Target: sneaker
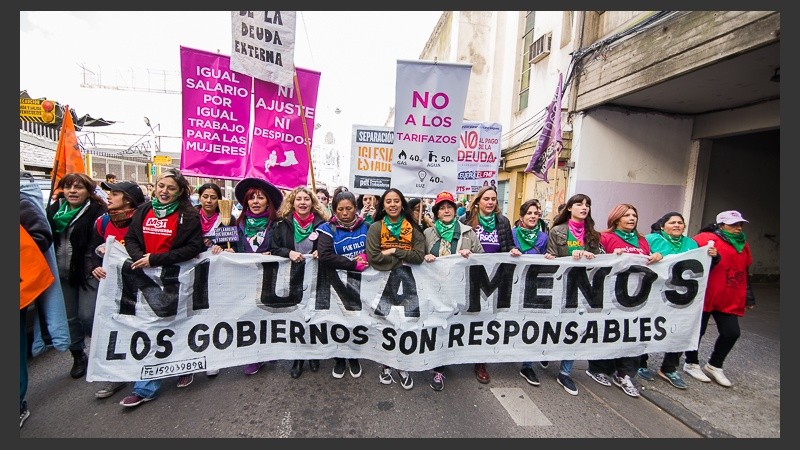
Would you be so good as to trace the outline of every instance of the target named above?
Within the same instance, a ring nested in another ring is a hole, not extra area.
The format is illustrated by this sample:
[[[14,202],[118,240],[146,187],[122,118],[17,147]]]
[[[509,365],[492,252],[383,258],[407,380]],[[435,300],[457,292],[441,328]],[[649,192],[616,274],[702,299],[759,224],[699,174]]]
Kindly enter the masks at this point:
[[[518,373],[530,384],[535,386],[539,386],[540,382],[537,377],[533,369],[529,367],[523,367]]]
[[[190,385],[193,381],[193,374],[189,374],[187,375],[181,375],[178,380],[177,385],[178,388],[184,388]]]
[[[218,375],[220,372],[220,370],[218,369],[211,369],[213,370],[208,370],[206,371],[206,375],[209,377],[213,377]]]
[[[125,382],[109,382],[100,389],[95,393],[96,398],[105,398],[109,397],[113,395],[128,384]]]
[[[387,385],[391,384],[395,381],[394,380],[392,376],[392,370],[389,366],[384,366],[381,371],[379,375],[379,380],[381,384],[385,384]]]
[[[398,371],[400,376],[401,381],[400,382],[401,385],[404,389],[409,390],[413,388],[413,380],[409,372],[405,371]]]
[[[732,383],[725,375],[722,368],[718,368],[706,363],[702,370],[708,373],[713,380],[722,386],[727,387],[731,387]]]
[[[349,371],[350,373],[353,378],[357,378],[361,376],[362,372],[360,361],[357,359],[350,359],[348,360],[349,366]]]
[[[607,386],[611,386],[611,381],[607,375],[603,373],[595,373],[588,370],[586,370],[586,374],[590,376],[593,380],[602,385]]]
[[[30,412],[27,406],[27,402],[23,402],[20,413],[20,429],[22,428],[24,423],[30,415]]]
[[[346,362],[344,358],[336,358],[334,367],[332,371],[332,376],[337,379],[343,378],[346,370]]]
[[[248,364],[245,366],[244,371],[245,375],[253,375],[257,373],[263,365],[263,361],[258,363]]]
[[[124,398],[120,401],[120,405],[127,407],[134,407],[139,405],[144,402],[148,402],[154,399],[152,397],[148,398],[142,397],[135,393],[132,393]]]
[[[687,389],[687,385],[683,379],[680,376],[677,371],[668,372],[664,373],[660,368],[658,371],[658,375],[667,381],[675,387],[679,389]]]
[[[441,372],[437,372],[435,371],[431,382],[430,385],[431,388],[436,391],[442,391],[444,387],[444,376]]]
[[[684,363],[683,371],[688,374],[695,379],[702,382],[710,382],[711,380],[702,370],[698,363]]]
[[[639,368],[637,371],[637,376],[638,376],[643,379],[649,381],[653,381],[655,378],[652,372],[646,367],[642,367],[644,368]]]
[[[640,395],[638,389],[636,388],[628,375],[621,377],[615,373],[612,378],[612,382],[623,390],[624,393],[632,397],[639,397]]]
[[[565,391],[574,396],[578,396],[578,390],[573,380],[569,375],[565,375],[560,373],[557,377],[558,384],[562,386],[565,390]]]
[[[547,361],[540,361],[539,364],[542,369],[547,369],[548,365],[549,367],[549,362]]]

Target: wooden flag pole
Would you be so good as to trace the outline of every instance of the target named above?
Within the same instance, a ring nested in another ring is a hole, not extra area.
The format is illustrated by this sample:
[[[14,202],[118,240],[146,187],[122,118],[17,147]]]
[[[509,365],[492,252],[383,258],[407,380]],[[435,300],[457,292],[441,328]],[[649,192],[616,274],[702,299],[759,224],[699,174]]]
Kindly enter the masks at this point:
[[[293,75],[295,88],[297,93],[303,127],[305,142],[307,150],[310,175],[311,177],[312,191],[316,192],[315,177],[314,175],[313,164],[307,126],[305,110],[303,105],[297,73],[295,68],[294,77]]]

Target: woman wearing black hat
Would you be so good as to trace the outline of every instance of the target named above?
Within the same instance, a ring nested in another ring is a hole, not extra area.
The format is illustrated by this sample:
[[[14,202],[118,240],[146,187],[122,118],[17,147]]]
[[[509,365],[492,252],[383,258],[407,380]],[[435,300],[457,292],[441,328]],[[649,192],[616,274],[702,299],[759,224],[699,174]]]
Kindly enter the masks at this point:
[[[274,224],[277,219],[277,211],[283,200],[283,195],[279,189],[265,180],[256,178],[246,178],[237,183],[235,190],[235,197],[243,209],[235,223],[238,233],[238,239],[236,247],[236,253],[256,253],[269,254],[271,232]],[[255,375],[265,362],[257,362],[245,365],[244,371],[245,375]]]
[[[273,255],[288,258],[294,262],[302,262],[309,253],[317,258],[317,235],[316,228],[327,221],[328,217],[327,212],[321,204],[313,191],[304,186],[294,189],[287,194],[278,212],[279,219],[275,224],[270,245],[270,250]],[[293,379],[301,376],[303,370],[304,360],[296,359],[293,364],[290,374]],[[319,368],[319,360],[311,359],[308,364],[312,372],[316,372]]]
[[[119,183],[101,182],[101,187],[107,191],[108,212],[95,219],[93,236],[89,246],[90,251],[87,256],[91,263],[92,270],[91,274],[98,282],[108,276],[102,266],[105,249],[105,243],[109,236],[114,236],[116,242],[124,246],[125,237],[133,217],[134,212],[138,206],[144,203],[144,195],[140,187],[135,183],[123,181]],[[125,386],[127,382],[108,382],[94,394],[98,398],[108,398]]]

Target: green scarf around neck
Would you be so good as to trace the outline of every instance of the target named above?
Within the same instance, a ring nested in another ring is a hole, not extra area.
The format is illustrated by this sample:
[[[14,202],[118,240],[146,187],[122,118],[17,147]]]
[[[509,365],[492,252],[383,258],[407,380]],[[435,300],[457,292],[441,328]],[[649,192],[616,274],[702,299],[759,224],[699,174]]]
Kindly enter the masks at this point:
[[[297,220],[293,218],[292,220],[294,232],[294,238],[296,243],[298,243],[305,239],[312,233],[313,229],[313,220],[308,222],[310,223],[305,227],[300,226]]]
[[[160,219],[165,217],[175,212],[179,205],[179,201],[175,200],[167,204],[161,204],[156,197],[151,200],[151,205],[155,216]]]
[[[539,233],[541,229],[538,222],[537,225],[532,229],[528,229],[524,227],[520,226],[516,226],[516,236],[518,241],[520,245],[520,251],[524,253],[534,247],[536,243]]]
[[[669,243],[676,252],[680,250],[684,236],[673,237],[661,229],[660,233],[665,240]]]
[[[64,231],[75,217],[83,208],[87,204],[86,201],[83,205],[73,208],[68,201],[64,200],[59,207],[58,211],[54,215],[52,220],[54,224],[53,231],[57,233],[60,233]]]
[[[457,221],[453,220],[448,224],[443,223],[442,221],[437,219],[434,224],[436,230],[442,240],[449,243],[453,240],[454,233]]]
[[[638,234],[635,230],[631,232],[626,232],[619,229],[615,229],[614,232],[621,238],[626,242],[633,246],[638,248],[639,246]]]
[[[249,217],[245,217],[245,224],[244,228],[245,234],[247,238],[251,238],[260,232],[266,229],[268,225],[269,221],[268,217],[257,218]]]
[[[493,213],[488,216],[484,216],[479,213],[478,218],[479,223],[484,231],[484,232],[488,233],[492,233],[495,229],[496,225],[496,215],[497,214]]]
[[[741,253],[746,243],[746,237],[743,231],[737,234],[731,233],[720,229],[720,231],[724,237],[726,237],[737,252],[737,253]]]
[[[390,219],[388,215],[384,215],[383,222],[390,234],[396,239],[400,238],[401,231],[404,215],[401,214],[397,222],[393,223]]]

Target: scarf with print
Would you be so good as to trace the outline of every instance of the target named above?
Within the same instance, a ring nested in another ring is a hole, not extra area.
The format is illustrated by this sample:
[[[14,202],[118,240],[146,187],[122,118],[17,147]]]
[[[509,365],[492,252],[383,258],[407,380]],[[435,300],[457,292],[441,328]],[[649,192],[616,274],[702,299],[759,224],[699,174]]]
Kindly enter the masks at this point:
[[[404,216],[405,215],[401,214],[397,222],[392,222],[388,215],[385,215],[383,219],[383,223],[390,235],[396,239],[400,239],[401,230],[404,220]]]
[[[151,200],[151,205],[156,218],[161,219],[175,212],[179,205],[179,201],[175,200],[169,203],[165,204],[160,203],[156,197]]]
[[[441,220],[437,219],[434,224],[435,229],[443,241],[450,242],[453,240],[454,233],[457,221],[453,220],[448,224],[443,223]]]
[[[269,224],[269,209],[267,208],[264,212],[257,214],[252,213],[249,209],[244,212],[245,218],[244,228],[246,238],[251,238],[257,234],[265,230]]]
[[[540,223],[537,222],[536,226],[532,229],[528,229],[522,226],[516,226],[516,235],[520,245],[520,251],[524,253],[535,246],[538,236],[538,235],[541,230]]]
[[[313,221],[315,217],[313,213],[311,213],[304,219],[299,216],[297,212],[293,212],[293,218],[294,238],[296,243],[298,243],[305,239],[310,235],[313,230]]]

